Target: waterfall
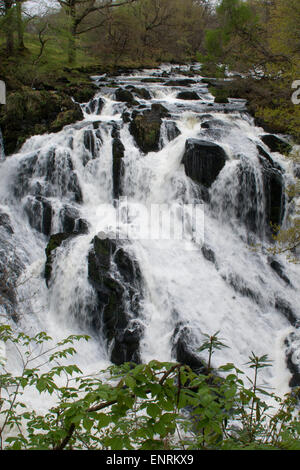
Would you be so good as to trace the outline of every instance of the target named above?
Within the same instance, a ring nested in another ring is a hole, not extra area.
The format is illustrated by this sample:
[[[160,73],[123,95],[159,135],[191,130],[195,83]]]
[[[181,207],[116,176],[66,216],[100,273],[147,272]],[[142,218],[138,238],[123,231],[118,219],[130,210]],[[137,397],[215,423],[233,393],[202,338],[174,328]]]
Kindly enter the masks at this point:
[[[57,339],[72,333],[89,333],[93,339],[79,350],[78,364],[86,371],[98,370],[112,362],[160,360],[188,360],[202,343],[204,334],[214,334],[217,330],[230,348],[215,352],[215,366],[232,362],[242,369],[252,351],[259,355],[268,354],[275,367],[262,370],[263,381],[282,393],[288,390],[292,375],[287,365],[287,357],[298,367],[299,324],[300,314],[298,296],[300,284],[298,266],[287,263],[285,256],[271,257],[267,249],[271,241],[270,222],[282,222],[289,208],[284,189],[294,180],[284,156],[270,151],[261,139],[265,132],[254,124],[243,100],[230,99],[228,104],[216,104],[200,75],[182,85],[184,69],[165,67],[114,78],[116,88],[106,86],[109,78],[93,77],[100,90],[91,102],[82,104],[85,119],[54,134],[39,135],[28,139],[19,152],[0,163],[0,207],[1,265],[9,258],[8,268],[20,280],[11,290],[17,294],[7,302],[20,313],[16,326],[33,332],[44,330]],[[170,233],[162,234],[150,216],[155,211],[163,221],[172,220]],[[187,90],[197,93],[199,100],[178,99],[178,93]],[[133,96],[133,104],[120,100],[119,87]],[[150,80],[163,72],[170,75],[159,83]],[[202,219],[195,229],[193,213]],[[48,244],[50,237],[56,248],[51,251]]]

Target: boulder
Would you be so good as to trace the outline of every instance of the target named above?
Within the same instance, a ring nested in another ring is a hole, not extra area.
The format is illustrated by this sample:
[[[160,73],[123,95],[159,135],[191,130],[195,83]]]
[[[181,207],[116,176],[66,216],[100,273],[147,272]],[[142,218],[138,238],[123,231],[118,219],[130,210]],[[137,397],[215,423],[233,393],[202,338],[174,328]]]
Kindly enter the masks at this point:
[[[198,94],[196,92],[192,91],[183,91],[177,94],[177,99],[184,100],[200,100],[200,98]]]
[[[149,100],[151,99],[151,95],[149,91],[145,88],[139,88],[134,86],[129,85],[129,86],[125,87],[140,98],[145,100]]]
[[[268,134],[261,136],[261,140],[268,146],[271,151],[271,152],[288,153],[292,150],[292,146],[287,142],[277,136],[273,134]]]
[[[118,88],[115,93],[115,99],[118,101],[133,104],[138,104],[135,100],[133,94],[128,90],[122,88]]]
[[[182,162],[184,165],[186,175],[190,177],[194,181],[208,188],[210,187],[217,178],[220,172],[225,165],[226,161],[228,158],[223,148],[216,144],[208,141],[191,138],[186,141],[185,150]]]
[[[162,118],[169,117],[169,113],[165,107],[159,104],[153,104],[150,110],[148,109],[140,113],[135,112],[132,116],[132,120],[130,124],[129,129],[135,140],[142,152],[146,153],[159,150],[160,135],[160,131],[162,122]]]

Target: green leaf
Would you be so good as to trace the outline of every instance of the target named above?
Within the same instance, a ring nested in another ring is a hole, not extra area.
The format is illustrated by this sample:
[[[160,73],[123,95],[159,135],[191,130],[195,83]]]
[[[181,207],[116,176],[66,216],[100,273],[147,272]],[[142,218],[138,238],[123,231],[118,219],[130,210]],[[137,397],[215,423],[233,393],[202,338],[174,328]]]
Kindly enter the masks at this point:
[[[153,418],[155,419],[155,418],[161,414],[161,408],[156,404],[152,403],[147,406],[147,414]]]

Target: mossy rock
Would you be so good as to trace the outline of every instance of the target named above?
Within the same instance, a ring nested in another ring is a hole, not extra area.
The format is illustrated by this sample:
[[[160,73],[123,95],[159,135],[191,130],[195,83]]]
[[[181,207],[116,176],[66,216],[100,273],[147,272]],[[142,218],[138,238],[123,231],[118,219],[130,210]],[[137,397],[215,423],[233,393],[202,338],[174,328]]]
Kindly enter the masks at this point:
[[[27,138],[37,133],[45,133],[51,131],[55,132],[60,130],[66,125],[77,121],[83,118],[83,115],[80,106],[73,101],[70,96],[51,91],[41,90],[33,90],[28,87],[23,87],[22,90],[8,94],[7,99],[7,105],[1,109],[0,120],[0,125],[2,129],[6,154],[10,154],[18,150]]]
[[[62,112],[58,114],[58,115],[54,122],[52,122],[50,126],[50,130],[53,132],[57,132],[61,130],[64,126],[71,124],[77,121],[82,120],[82,113],[80,108],[73,108],[75,109],[70,109]]]
[[[163,106],[159,104],[153,104],[150,110],[149,109],[139,114],[139,113],[134,114],[132,121],[129,128],[131,133],[142,152],[146,153],[159,150],[160,131],[163,117],[169,117],[168,110]]]

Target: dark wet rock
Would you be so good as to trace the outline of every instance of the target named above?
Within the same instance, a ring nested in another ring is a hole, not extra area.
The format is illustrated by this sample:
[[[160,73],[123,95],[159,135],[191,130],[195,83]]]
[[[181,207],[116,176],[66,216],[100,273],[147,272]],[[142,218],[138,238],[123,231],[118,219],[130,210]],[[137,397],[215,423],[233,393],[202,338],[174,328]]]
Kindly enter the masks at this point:
[[[235,273],[230,273],[227,275],[222,275],[222,277],[235,291],[236,292],[243,296],[251,299],[256,303],[261,306],[263,303],[260,292],[256,292],[248,285],[247,281],[240,276]]]
[[[139,88],[134,86],[129,85],[129,86],[125,87],[140,98],[145,100],[149,100],[151,99],[151,95],[149,91],[145,88]]]
[[[292,326],[299,326],[300,322],[291,305],[289,302],[279,297],[278,296],[275,300],[275,308],[281,313],[282,313]]]
[[[192,91],[183,91],[177,94],[177,99],[184,100],[200,100],[200,98],[198,94],[196,92]]]
[[[29,196],[26,201],[24,208],[25,212],[28,216],[28,220],[31,226],[32,227],[41,233],[47,236],[51,235],[52,221],[54,212],[52,208],[51,204],[46,198],[39,196],[35,197]]]
[[[283,170],[261,146],[257,146],[259,153],[259,158],[262,168],[262,173],[265,197],[265,205],[266,203],[265,216],[269,233],[274,233],[277,229],[271,226],[280,226],[283,220],[286,202],[285,185],[283,175]]]
[[[276,162],[275,162],[269,154],[259,145],[257,145],[257,149],[259,153],[259,159],[262,165],[264,166],[268,166],[272,168],[278,169],[278,170],[282,171],[282,167]]]
[[[7,314],[8,318],[11,318],[14,322],[18,322],[19,318],[17,306],[18,299],[17,292],[17,285],[18,279],[25,267],[17,254],[15,244],[12,238],[13,234],[9,228],[10,222],[5,221],[4,225],[0,225],[0,302],[1,310]]]
[[[263,205],[261,200],[263,196],[260,191],[260,187],[257,180],[258,177],[256,168],[251,165],[247,158],[242,157],[236,169],[236,175],[238,182],[238,192],[234,202],[235,206],[235,217],[241,221],[247,228],[248,232],[252,232],[261,235],[265,232]]]
[[[276,228],[272,228],[272,226],[280,226],[283,220],[285,208],[285,199],[286,201],[285,186],[283,176],[281,172],[275,168],[271,169],[265,168],[263,172],[263,178],[265,194],[266,204],[266,211],[265,209],[267,224],[269,225],[271,233],[276,232]]]
[[[89,114],[93,114],[100,115],[102,111],[104,105],[104,101],[100,98],[95,98],[91,100],[86,107],[86,112]]]
[[[295,177],[300,179],[300,165],[296,163],[294,163],[294,175]]]
[[[281,263],[276,260],[272,259],[269,259],[269,264],[270,266],[276,273],[287,285],[291,285],[291,283],[289,279],[285,273],[284,269]]]
[[[124,156],[125,148],[121,140],[117,136],[113,140],[112,148],[113,158],[113,195],[114,199],[118,199],[122,194],[122,179],[124,175],[125,169],[124,164],[124,160],[123,162]]]
[[[287,142],[277,136],[273,134],[266,134],[261,137],[261,140],[270,148],[271,152],[288,153],[292,150],[292,146]]]
[[[208,120],[212,120],[213,119],[213,115],[209,114],[204,114],[200,115],[200,116],[202,120],[204,119]]]
[[[86,221],[80,217],[79,211],[75,208],[71,206],[66,205],[59,211],[59,216],[61,227],[62,233],[82,233],[80,234],[88,233],[88,229],[89,230],[87,221]]]
[[[225,128],[232,129],[232,124],[225,122],[220,119],[212,119],[207,121],[206,121],[201,124],[201,128],[209,129],[220,128]]]
[[[122,88],[118,88],[115,93],[115,98],[117,101],[124,102],[128,104],[134,105],[138,105],[139,104],[135,99],[132,93],[128,90]]]
[[[92,313],[92,327],[97,331],[101,331],[106,339],[108,348],[111,352],[111,360],[116,364],[121,364],[125,362],[140,362],[139,343],[142,332],[137,320],[141,296],[141,275],[137,263],[119,246],[115,240],[95,237],[92,242],[92,246],[88,256],[88,272],[89,280],[97,294],[97,307]]]
[[[0,211],[0,304],[2,312],[6,312],[8,318],[12,318],[16,322],[18,321],[17,306],[17,282],[18,278],[25,267],[17,255],[15,243],[13,239],[14,232],[9,215],[5,213],[1,208]]]
[[[0,227],[4,228],[7,233],[12,234],[14,233],[14,231],[12,227],[9,215],[4,212],[0,209]]]
[[[180,86],[189,86],[198,82],[192,79],[178,79],[176,80],[169,80],[169,81],[165,83],[165,86],[179,87]]]
[[[84,146],[87,151],[82,153],[81,157],[83,165],[86,166],[91,159],[95,159],[99,155],[99,151],[101,147],[102,143],[102,140],[101,135],[99,129],[99,125],[97,126],[94,122],[93,129],[95,130],[88,129],[84,131],[83,140]]]
[[[165,124],[166,128],[167,136],[168,141],[170,142],[179,136],[181,133],[178,128],[175,122],[171,121],[166,121]]]
[[[212,142],[191,138],[186,141],[185,151],[182,162],[184,164],[186,176],[188,176],[196,182],[201,184],[206,187],[210,187],[217,177],[224,166],[228,157],[222,147]]]
[[[69,152],[61,152],[59,150],[51,149],[46,153],[34,154],[22,159],[18,169],[14,184],[14,193],[17,198],[21,198],[27,194],[44,197],[50,197],[55,196],[68,197],[78,203],[82,203],[82,193],[77,175],[74,170],[73,163]],[[38,183],[33,183],[34,177],[39,177]]]
[[[20,161],[18,169],[13,188],[13,190],[15,197],[20,198],[26,194],[27,194],[30,188],[30,181],[34,173],[36,164],[38,159],[38,154],[33,154],[25,158]]]
[[[216,260],[215,254],[213,250],[206,245],[203,245],[201,248],[202,253],[205,259],[209,261],[214,264],[215,264]]]
[[[162,78],[154,77],[149,77],[141,79],[141,82],[144,83],[163,83],[166,81]]]
[[[153,104],[150,110],[148,109],[141,113],[136,112],[132,113],[132,120],[129,127],[130,131],[134,138],[137,144],[144,153],[146,153],[159,150],[160,132],[163,117],[169,117],[168,111],[163,105],[157,104]]]
[[[176,359],[181,364],[189,366],[194,372],[199,373],[205,373],[207,370],[205,364],[196,353],[192,350],[191,345],[192,331],[188,327],[183,325],[182,323],[178,323],[174,331],[172,338],[172,354]]]
[[[56,249],[61,246],[64,241],[68,239],[72,236],[70,233],[58,233],[51,236],[45,250],[46,258],[45,268],[44,275],[46,282],[47,287],[49,287],[49,284],[51,279],[52,269],[52,265],[54,260],[55,252]]]
[[[124,111],[122,114],[122,118],[124,123],[129,123],[131,121],[130,117],[130,113],[128,111]]]
[[[94,158],[95,158],[95,136],[92,130],[85,130],[83,140],[85,148],[91,153]]]

